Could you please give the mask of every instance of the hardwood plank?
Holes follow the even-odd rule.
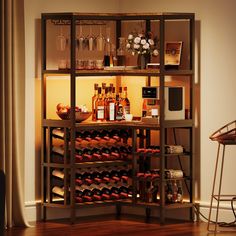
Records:
[[[167,224],[163,225],[159,224],[156,219],[151,219],[149,223],[145,223],[143,217],[137,218],[139,217],[129,216],[123,217],[119,220],[114,219],[114,216],[109,216],[97,217],[89,217],[77,219],[77,223],[72,225],[69,221],[62,220],[42,222],[36,222],[35,227],[29,228],[23,228],[17,227],[10,229],[6,230],[5,235],[6,236],[68,236],[66,235],[73,236],[83,235],[90,236],[106,236],[110,235],[115,236],[128,236],[132,235],[139,236],[143,235],[162,236],[189,236],[193,235],[196,236],[207,235],[206,223],[198,223],[175,221],[167,221]]]

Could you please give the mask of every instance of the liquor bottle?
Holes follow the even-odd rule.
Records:
[[[167,183],[167,185],[165,195],[166,199],[166,203],[172,203],[173,201],[173,192],[171,183]]]
[[[99,87],[98,90],[98,97],[95,103],[96,107],[96,120],[99,120],[104,121],[105,117],[105,106],[104,101],[101,94],[101,87]]]
[[[177,196],[177,202],[182,203],[183,199],[183,193],[182,186],[180,185],[178,185]]]
[[[105,93],[106,87],[106,83],[103,82],[101,88],[101,90],[102,98],[105,99]]]
[[[92,120],[95,121],[96,121],[96,110],[95,101],[97,100],[98,94],[98,85],[96,82],[94,85],[94,94],[92,98]]]
[[[115,99],[113,99],[112,94],[112,87],[110,87],[106,89],[108,89],[108,91],[107,96],[105,100],[105,104],[106,110],[105,115],[106,113],[106,120],[109,121],[114,121],[115,119]]]
[[[124,91],[123,96],[121,101],[123,109],[123,119],[125,119],[125,115],[128,114],[130,114],[130,102],[127,95],[127,87],[124,87]]]
[[[119,40],[119,48],[117,50],[117,65],[120,66],[124,66],[126,65],[126,61],[125,52],[126,42],[124,37],[120,37]]]
[[[177,202],[177,201],[178,195],[177,197],[178,193],[178,188],[177,183],[175,180],[172,185],[172,189],[173,193],[172,200],[173,202]]]
[[[123,112],[122,97],[122,87],[119,87],[119,94],[116,95],[116,115],[115,119],[118,121],[121,121],[123,118]]]

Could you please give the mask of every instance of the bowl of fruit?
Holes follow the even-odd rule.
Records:
[[[76,122],[81,122],[86,120],[90,117],[92,113],[88,111],[87,107],[84,105],[82,106],[76,106],[75,109],[75,118]],[[63,120],[68,120],[72,117],[70,117],[71,113],[71,107],[67,105],[66,106],[61,103],[59,103],[56,108],[57,108],[56,114]]]

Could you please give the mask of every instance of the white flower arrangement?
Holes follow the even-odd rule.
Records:
[[[139,54],[143,55],[144,54],[152,54],[153,56],[157,56],[159,53],[156,47],[153,39],[145,37],[143,34],[136,34],[138,35],[133,34],[129,34],[126,46],[127,50],[131,52],[133,54],[131,55]]]

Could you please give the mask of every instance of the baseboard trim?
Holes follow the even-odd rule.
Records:
[[[37,221],[41,220],[41,210],[40,201],[29,201],[25,203],[25,213],[28,221]],[[78,216],[102,215],[111,214],[115,212],[115,207],[107,207],[103,206],[105,207],[100,207],[88,209],[80,209]],[[219,212],[220,220],[223,221],[229,222],[234,220],[232,212],[231,205],[226,203],[220,205]],[[48,219],[55,219],[66,218],[70,216],[69,211],[65,209],[49,208],[47,212],[48,212]],[[122,213],[132,214],[136,214],[141,216],[145,216],[145,210],[142,210],[142,208],[138,208],[138,209],[130,207],[126,207],[122,208]],[[200,212],[208,219],[209,215],[210,203],[208,202],[203,202],[198,202]],[[171,211],[168,215],[172,218],[185,219],[187,215],[183,212],[176,211]],[[214,204],[212,209],[212,213],[213,219],[216,211],[216,204]],[[157,210],[152,212],[152,214],[154,217],[159,215]],[[201,220],[205,221],[207,220],[200,216]]]

